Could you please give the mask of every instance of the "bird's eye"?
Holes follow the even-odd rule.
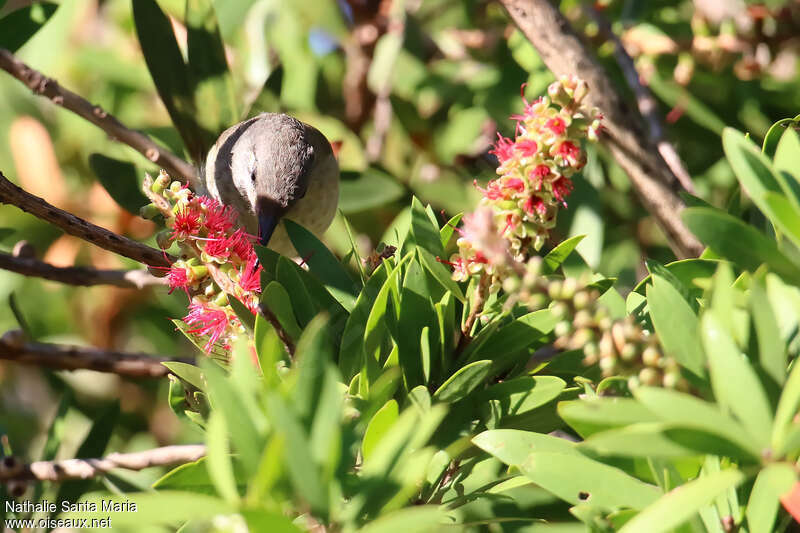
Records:
[[[251,182],[254,183],[256,182],[256,172],[254,169],[251,173]]]

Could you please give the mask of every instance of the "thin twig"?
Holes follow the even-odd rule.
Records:
[[[653,216],[666,235],[675,254],[681,258],[698,256],[703,248],[701,244],[681,221],[680,211],[686,206],[677,194],[680,183],[655,146],[648,142],[637,111],[627,106],[603,69],[591,56],[560,11],[548,0],[501,0],[516,24],[537,50],[544,63],[556,76],[577,75],[588,83],[591,90],[587,97],[587,103],[600,109],[605,115],[603,140],[617,161],[630,177],[633,186],[645,207]]]
[[[586,12],[594,20],[605,37],[613,43],[615,48],[614,53],[617,63],[622,71],[628,85],[634,93],[639,111],[647,124],[650,141],[657,146],[659,152],[670,169],[680,182],[683,188],[691,193],[695,192],[694,185],[677,152],[672,144],[667,140],[662,122],[658,112],[658,103],[650,90],[641,81],[639,74],[631,57],[625,49],[621,40],[613,31],[607,19],[601,15],[597,9],[592,6],[586,6]]]
[[[58,461],[39,461],[27,465],[20,463],[15,457],[8,457],[0,461],[0,482],[21,481],[48,481],[61,482],[69,480],[88,479],[101,476],[116,468],[138,471],[151,467],[190,463],[198,460],[206,455],[206,447],[202,445],[173,445],[130,453],[113,453],[103,458],[79,459],[70,459]]]
[[[266,320],[272,325],[283,344],[286,351],[293,360],[295,351],[295,346],[294,342],[285,330],[277,318],[267,306],[263,303],[259,305],[259,311]]]
[[[0,171],[0,204],[11,204],[60,228],[65,232],[75,236],[108,250],[150,266],[169,266],[174,259],[164,252],[115,233],[84,220],[68,212],[55,207],[44,200],[25,191],[11,182]]]
[[[143,133],[130,129],[100,107],[92,104],[78,95],[60,86],[58,82],[27,66],[6,49],[0,48],[0,67],[23,83],[36,94],[48,98],[54,103],[80,116],[103,130],[114,140],[127,144],[145,156],[148,160],[165,169],[176,179],[186,182],[191,182],[196,174],[195,168],[187,162],[161,147]]]
[[[120,287],[141,289],[150,286],[167,284],[167,279],[154,276],[146,270],[113,270],[97,269],[89,267],[58,267],[36,259],[19,257],[0,252],[0,269],[11,271],[27,276],[37,277],[70,285],[83,286],[108,285]]]
[[[23,333],[17,330],[11,330],[0,337],[0,360],[8,360],[16,363],[63,370],[85,369],[114,374],[131,378],[158,378],[166,376],[170,371],[160,363],[168,361],[178,361],[191,364],[194,360],[182,358],[166,358],[143,353],[122,352],[89,347],[26,342]]]

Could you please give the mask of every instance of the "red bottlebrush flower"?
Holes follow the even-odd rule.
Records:
[[[562,156],[565,159],[570,162],[577,162],[580,157],[580,148],[570,141],[563,141],[559,146],[557,150],[557,154]]]
[[[525,184],[521,179],[517,178],[507,178],[504,183],[504,188],[513,190],[514,191],[520,193],[524,192]]]
[[[222,206],[212,198],[212,200],[216,205],[211,204],[211,202],[205,202],[207,209],[205,216],[205,226],[209,235],[220,234],[224,234],[234,226],[235,220],[235,214],[230,206]]]
[[[198,233],[201,225],[200,222],[200,213],[192,208],[187,207],[175,213],[172,237],[174,239],[183,240]]]
[[[229,258],[231,253],[232,239],[231,237],[214,237],[207,240],[203,250],[205,254],[216,259],[225,261]]]
[[[251,260],[249,259],[255,256],[255,253],[251,235],[247,234],[243,229],[239,228],[229,237],[229,245],[232,251],[240,258],[245,261]]]
[[[561,201],[566,208],[567,205],[564,200],[572,191],[574,187],[573,186],[572,182],[569,178],[563,177],[552,183],[552,188],[553,194],[560,203]]]
[[[193,302],[189,307],[190,312],[183,320],[189,326],[197,326],[187,331],[197,336],[208,335],[209,339],[204,347],[205,352],[210,352],[211,349],[225,333],[228,326],[229,319],[227,313],[220,309],[215,309],[203,303]]]
[[[563,119],[559,117],[555,117],[546,121],[545,126],[552,132],[556,135],[562,135],[566,129],[566,125]]]
[[[180,288],[186,290],[188,295],[188,289],[189,281],[186,269],[187,268],[174,266],[169,269],[168,278],[169,289],[168,294],[171,294],[175,289]]]
[[[490,154],[494,154],[499,160],[501,164],[513,158],[514,156],[514,142],[512,139],[505,137],[498,133],[498,140],[495,142],[493,150],[488,151]]]
[[[538,144],[534,140],[530,139],[526,139],[522,140],[518,140],[516,143],[516,150],[524,157],[534,157],[538,151]]]
[[[521,121],[525,121],[532,118],[538,114],[538,108],[543,102],[543,97],[541,96],[529,103],[523,96],[524,108],[523,115],[511,115],[511,120]]]
[[[474,180],[473,184],[481,193],[486,199],[491,200],[495,200],[506,199],[507,197],[506,193],[503,189],[498,180],[493,180],[488,183],[486,190],[477,185],[477,180]]]
[[[260,279],[260,274],[263,269],[261,265],[257,264],[257,257],[252,253],[246,264],[242,269],[238,284],[241,289],[246,292],[253,292],[257,293],[261,292]]]
[[[526,201],[524,205],[524,209],[529,216],[534,216],[537,214],[541,216],[546,215],[547,208],[543,200],[536,196],[530,196]]]

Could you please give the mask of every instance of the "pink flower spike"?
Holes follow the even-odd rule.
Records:
[[[516,143],[516,150],[524,157],[534,157],[538,151],[538,144],[534,140],[530,139],[526,139],[522,140],[518,140]]]
[[[565,199],[572,191],[574,187],[570,179],[565,177],[563,177],[552,183],[552,188],[553,194],[559,202],[561,202],[566,208],[567,206]]]
[[[171,294],[175,289],[180,288],[188,292],[189,281],[186,268],[173,266],[169,269],[168,278],[169,289],[168,294]]]
[[[529,216],[534,216],[537,214],[543,216],[546,214],[547,208],[544,202],[541,198],[534,196],[529,196],[524,205],[524,209]]]
[[[183,320],[189,326],[197,325],[192,329],[188,330],[189,333],[199,336],[208,335],[209,339],[204,347],[205,352],[210,352],[211,348],[216,344],[225,333],[227,329],[229,320],[227,313],[220,309],[213,309],[206,304],[194,302],[189,306],[190,312]]]
[[[556,135],[562,135],[566,129],[566,125],[563,119],[559,117],[549,119],[545,124],[545,128],[546,127]]]
[[[218,234],[224,234],[234,226],[236,216],[230,206],[221,206],[218,202],[214,201],[218,205],[214,206],[207,206],[207,211],[205,215],[205,226],[209,235]]]
[[[256,255],[252,253],[250,257],[240,273],[239,286],[243,291],[248,292],[261,293],[260,277],[263,267],[258,263]]]
[[[231,238],[227,237],[214,237],[207,240],[205,245],[203,248],[203,252],[207,255],[217,260],[225,261],[230,257],[231,251]]]
[[[505,180],[504,187],[512,190],[516,192],[520,193],[524,192],[525,184],[521,179],[517,178],[509,178]]]
[[[514,157],[514,142],[510,138],[504,137],[498,132],[497,135],[499,139],[495,142],[493,150],[490,150],[489,153],[495,155],[502,164]]]
[[[572,164],[576,163],[580,157],[580,148],[570,141],[563,141],[559,146],[556,153]]]
[[[536,184],[536,190],[540,190],[543,182],[545,178],[551,174],[551,170],[547,165],[543,164],[539,164],[530,172],[530,176]]]
[[[255,257],[255,252],[253,244],[253,241],[255,237],[247,233],[241,228],[239,228],[230,236],[229,241],[231,250],[240,258],[245,261],[249,261],[251,257]]]

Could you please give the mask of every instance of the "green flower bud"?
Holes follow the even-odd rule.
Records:
[[[573,298],[573,304],[575,308],[579,310],[587,308],[591,302],[591,299],[588,292],[584,290],[581,290],[576,292]]]
[[[181,183],[177,181],[173,181],[169,186],[169,190],[174,193],[178,193],[181,189],[182,188],[182,184]]]
[[[647,346],[644,350],[642,354],[642,361],[646,366],[655,367],[659,365],[661,359],[661,355],[659,351],[656,347],[652,346]]]
[[[584,345],[583,350],[585,358],[584,359],[584,363],[589,366],[598,362],[599,354],[599,349],[596,343],[592,342],[589,342]]]
[[[520,279],[514,276],[509,276],[502,282],[502,286],[503,290],[507,293],[514,293],[518,291],[521,285]]]
[[[613,375],[617,371],[618,367],[618,361],[614,358],[601,358],[599,362],[600,367],[604,376]]]
[[[162,230],[156,234],[156,240],[157,244],[160,249],[165,250],[171,246],[172,242],[171,236],[172,232],[167,230]]]
[[[214,301],[215,304],[219,306],[225,306],[229,304],[229,302],[227,294],[221,291],[217,296]]]
[[[557,337],[564,337],[568,335],[572,332],[572,325],[570,321],[564,320],[557,323],[554,328],[554,332]]]
[[[584,309],[576,312],[574,316],[573,323],[576,328],[585,328],[593,326],[593,320],[592,316],[588,311]]]
[[[657,370],[649,367],[641,369],[638,376],[641,383],[645,385],[653,386],[658,385],[661,380],[659,374]]]
[[[569,308],[565,303],[557,301],[552,304],[550,308],[552,315],[557,319],[563,319],[567,316],[569,312]]]
[[[559,300],[561,296],[562,292],[563,283],[559,280],[554,280],[549,282],[548,289],[548,296],[553,300]]]
[[[161,214],[159,210],[153,203],[148,203],[150,204],[145,205],[140,208],[139,213],[141,217],[149,220],[153,219],[160,214]]]
[[[636,344],[626,343],[623,347],[620,353],[620,357],[625,361],[630,362],[634,361],[638,354],[638,350]]]

